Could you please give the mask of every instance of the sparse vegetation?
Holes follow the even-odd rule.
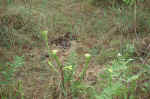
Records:
[[[0,99],[150,99],[150,77],[150,38],[149,34],[150,30],[149,15],[150,9],[148,5],[150,4],[150,0],[1,0],[0,3]]]

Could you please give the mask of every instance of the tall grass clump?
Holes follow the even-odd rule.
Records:
[[[85,96],[83,97],[88,96],[90,95],[92,98],[93,94],[91,93],[95,92],[93,87],[84,83],[84,80],[86,76],[86,72],[88,68],[90,60],[91,60],[91,55],[89,54],[85,54],[85,63],[81,71],[77,75],[77,67],[78,69],[77,62],[77,57],[75,52],[72,52],[64,64],[62,64],[58,56],[57,57],[58,50],[50,50],[49,53],[51,57],[48,63],[50,67],[56,75],[55,74],[56,79],[59,79],[55,82],[56,84],[54,85],[56,85],[59,91],[59,98],[68,98],[70,99],[74,97]],[[47,44],[47,39],[48,39],[47,35],[47,31],[45,32],[46,31],[42,32],[43,37],[45,42],[48,49],[49,51],[49,48]]]

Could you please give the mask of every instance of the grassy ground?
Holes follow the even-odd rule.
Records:
[[[46,1],[38,0],[32,0],[31,5],[29,1],[25,4],[16,0],[16,3],[8,6],[4,12],[0,13],[2,19],[6,19],[4,16],[11,16],[7,17],[10,21],[11,25],[4,22],[10,31],[7,33],[13,35],[5,37],[11,39],[7,41],[9,44],[4,44],[0,51],[1,56],[0,59],[1,64],[5,64],[7,62],[11,62],[14,60],[13,56],[24,56],[24,65],[15,72],[14,79],[22,80],[23,90],[25,99],[57,99],[58,90],[55,87],[53,78],[54,76],[47,63],[48,62],[47,51],[45,44],[42,40],[40,36],[40,32],[44,30],[48,30],[49,43],[53,40],[63,35],[68,32],[71,32],[72,34],[77,36],[77,40],[71,42],[71,46],[65,50],[59,47],[54,44],[50,44],[50,49],[58,49],[59,51],[58,55],[60,58],[61,62],[65,63],[64,62],[71,52],[75,52],[77,55],[77,59],[75,60],[79,66],[78,71],[80,71],[83,65],[84,60],[83,57],[85,53],[91,53],[92,57],[89,68],[87,72],[86,83],[90,84],[93,82],[97,82],[93,86],[97,88],[96,90],[99,92],[103,89],[98,87],[97,87],[101,79],[96,80],[99,76],[99,73],[102,73],[106,67],[106,65],[110,64],[117,56],[117,55],[123,47],[130,42],[134,42],[136,38],[134,33],[128,33],[133,32],[132,21],[132,11],[128,10],[130,12],[125,12],[127,10],[120,8],[113,8],[97,6],[92,5],[87,2],[83,2],[76,0],[44,0]],[[142,45],[144,41],[143,33],[142,36],[139,36],[141,41],[138,45]],[[14,15],[20,16],[20,21],[24,23],[21,23],[18,21],[18,17],[15,19]],[[88,99],[86,95],[81,95],[81,99]],[[22,27],[15,28],[16,23],[17,25]],[[133,98],[136,99],[147,99],[145,98]],[[142,22],[138,24],[140,28]],[[138,32],[142,32],[141,27]],[[6,35],[1,33],[2,37]],[[139,55],[142,52],[138,51]],[[129,15],[125,17],[126,13],[127,14]],[[119,99],[118,97],[113,99]],[[124,11],[125,13],[121,13]]]

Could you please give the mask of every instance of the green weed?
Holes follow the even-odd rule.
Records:
[[[16,57],[15,55],[14,60],[13,62],[8,62],[5,66],[1,66],[0,72],[1,76],[0,87],[0,97],[3,99],[16,99],[17,97],[21,97],[21,99],[24,99],[23,96],[24,98],[22,86],[22,81],[17,82],[19,81],[17,81],[13,78],[15,73],[17,69],[18,68],[24,65],[24,57],[22,56],[23,57],[17,56]]]
[[[89,63],[91,59],[91,55],[89,54],[85,54],[85,65],[82,70],[77,77],[76,72],[77,65],[75,61],[76,61],[75,56],[76,58],[76,54],[74,53],[70,54],[72,55],[70,56],[68,61],[64,64],[61,63],[58,56],[57,55],[58,50],[53,50],[48,54],[51,54],[51,59],[52,59],[54,60],[49,60],[49,62],[48,62],[51,68],[55,72],[58,74],[58,78],[60,78],[60,86],[59,84],[56,86],[59,86],[61,92],[59,97],[69,97],[67,98],[72,97],[78,95],[77,93],[80,92],[78,93],[86,92],[86,89],[90,88],[89,87],[89,86],[82,83],[85,77],[86,72],[88,68]],[[47,44],[47,32],[42,32],[42,35],[47,46],[47,47],[49,51],[49,48]],[[57,66],[53,65],[53,63],[55,63],[56,61]]]
[[[103,78],[103,80],[101,80],[99,84],[100,84],[100,88],[102,88],[102,92],[100,94],[102,95],[97,96],[97,99],[114,99],[118,98],[125,99],[129,98],[133,99],[137,99],[139,98],[141,94],[139,92],[142,90],[141,87],[144,84],[139,84],[139,83],[141,80],[142,75],[144,75],[147,70],[147,66],[140,67],[134,66],[136,65],[132,63],[136,60],[129,57],[128,54],[123,54],[126,56],[123,56],[119,53],[117,58],[116,59],[112,61],[111,65],[108,65],[105,70],[104,73],[100,73],[100,78]],[[127,45],[129,49],[128,48],[128,53],[133,51],[132,47],[130,47]],[[139,93],[140,94],[138,95],[135,93]],[[147,86],[146,90],[148,88]],[[144,79],[146,79],[145,77]],[[147,83],[149,83],[148,81]]]

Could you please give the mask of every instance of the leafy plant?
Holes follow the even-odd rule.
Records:
[[[0,86],[2,84],[8,84],[12,82],[13,80],[14,82],[13,77],[15,72],[17,68],[24,65],[24,57],[22,56],[23,57],[17,56],[16,57],[15,55],[14,60],[11,64],[11,62],[8,62],[5,66],[1,66],[0,73],[2,77],[0,78],[2,78],[0,82]]]
[[[24,99],[24,94],[22,86],[22,84],[23,86],[22,81],[17,81],[13,78],[14,76],[15,71],[16,73],[17,68],[18,68],[24,65],[24,58],[23,56],[19,57],[21,56],[14,56],[14,61],[12,62],[8,62],[5,66],[1,66],[0,69],[0,75],[1,73],[0,79],[1,77],[0,82],[0,97],[3,99],[17,99],[15,98],[20,97],[20,99]]]
[[[86,62],[85,60],[85,65],[82,70],[77,77],[76,72],[77,65],[76,60],[76,53],[72,52],[72,53],[69,57],[66,63],[64,64],[61,63],[58,56],[57,55],[58,50],[53,50],[48,53],[51,55],[51,60],[48,61],[50,62],[48,62],[50,66],[53,70],[53,71],[57,73],[59,78],[60,78],[60,84],[58,84],[59,87],[61,92],[60,97],[69,97],[67,98],[72,97],[78,95],[79,93],[86,92],[85,90],[89,88],[89,86],[84,84],[85,83],[82,83],[85,77],[86,72],[88,68],[89,63],[91,59],[91,55],[89,54],[85,54]],[[43,31],[45,32],[42,32],[42,35],[48,49],[49,51],[48,43],[47,45],[48,40],[47,42],[48,37],[47,36],[47,32]],[[53,65],[53,61],[55,61],[57,65],[58,66]]]
[[[82,86],[82,81],[84,80],[85,74],[88,68],[88,66],[90,59],[91,56],[88,54],[85,55],[86,59],[86,61],[85,65],[77,78],[73,78],[76,76],[75,73],[75,64],[64,66],[64,65],[60,63],[58,56],[57,57],[56,52],[58,51],[54,50],[53,49],[52,56],[55,60],[58,66],[58,68],[54,69],[60,72],[59,73],[61,80],[61,89],[62,87],[61,91],[63,92],[62,94],[66,97],[72,97],[72,94],[76,94],[75,93],[78,89],[79,93],[81,89],[82,90],[87,88],[89,87],[85,87],[87,86],[83,84]]]
[[[146,68],[148,67],[144,65],[142,68],[141,66],[139,67],[135,66],[133,62],[134,62],[134,59],[131,58],[129,54],[132,54],[134,51],[132,46],[127,45],[127,50],[126,54],[121,55],[120,53],[118,54],[117,59],[113,60],[111,64],[107,66],[103,73],[100,73],[100,77],[104,79],[100,81],[100,86],[102,89],[102,91],[98,97],[97,95],[97,99],[116,99],[117,97],[123,99],[127,99],[127,97],[129,97],[133,99],[138,99],[138,96],[139,98],[141,94],[139,93],[137,97],[136,92],[138,92],[142,90],[142,86],[144,85],[138,82],[141,82],[141,78],[146,72],[146,71],[148,72]],[[148,92],[144,92],[142,93],[146,93]],[[146,79],[145,77],[144,79]],[[148,88],[147,86],[146,88]],[[149,91],[148,89],[147,91]],[[123,56],[124,55],[126,56]]]

